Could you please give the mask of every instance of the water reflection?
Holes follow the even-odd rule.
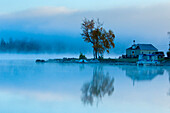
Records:
[[[169,84],[170,82],[170,67],[167,67],[166,70],[168,72],[169,78]]]
[[[82,95],[81,99],[84,104],[88,104],[93,105],[93,104],[96,100],[97,105],[98,103],[102,98],[103,97],[107,94],[109,96],[113,93],[114,89],[113,82],[114,84],[114,78],[109,76],[109,73],[104,74],[103,69],[100,65],[99,67],[94,67],[93,72],[93,77],[91,81],[84,84],[81,89],[82,93]]]
[[[165,67],[166,70],[169,76],[169,84],[170,82],[170,67]],[[170,97],[170,90],[169,88],[168,94]]]
[[[133,66],[130,66],[126,67],[121,67],[123,71],[124,70],[126,72],[126,76],[127,76],[133,80],[133,85],[135,85],[136,80],[137,82],[142,81],[148,81],[146,80],[150,81],[154,79],[157,75],[163,75],[164,73],[164,69],[161,67],[141,67]]]

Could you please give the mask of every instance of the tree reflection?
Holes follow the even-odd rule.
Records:
[[[114,78],[110,77],[109,74],[109,73],[104,74],[103,69],[102,67],[95,67],[93,71],[93,76],[92,81],[88,82],[84,84],[81,90],[82,91],[82,95],[81,99],[84,104],[88,104],[93,105],[94,102],[97,101],[97,105],[98,103],[102,98],[103,97],[107,94],[109,96],[113,93],[114,89],[113,82],[114,84]]]

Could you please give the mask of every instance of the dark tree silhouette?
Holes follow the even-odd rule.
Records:
[[[4,52],[8,53],[13,52],[18,52],[16,53],[21,52],[35,52],[39,51],[39,43],[37,41],[29,40],[31,41],[23,40],[14,40],[11,38],[7,41],[5,41],[2,37],[0,44],[0,52]]]

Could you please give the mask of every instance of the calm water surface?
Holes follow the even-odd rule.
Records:
[[[58,64],[53,63],[37,64],[32,60],[0,60],[0,113],[170,113],[170,67],[147,67],[125,66],[119,66],[95,64]]]

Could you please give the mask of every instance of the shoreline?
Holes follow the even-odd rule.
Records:
[[[121,59],[101,59],[97,60],[91,59],[85,59],[84,58],[85,62],[83,61],[81,62],[79,61],[84,59],[72,58],[64,58],[62,59],[47,59],[49,60],[38,59],[34,62],[39,63],[72,63],[87,64],[102,64],[117,65],[128,65],[137,66],[137,60],[135,59],[129,61],[125,61],[124,59],[124,61]],[[156,64],[146,65],[149,66],[170,66],[170,60],[163,60],[165,61],[161,61],[160,64]]]

